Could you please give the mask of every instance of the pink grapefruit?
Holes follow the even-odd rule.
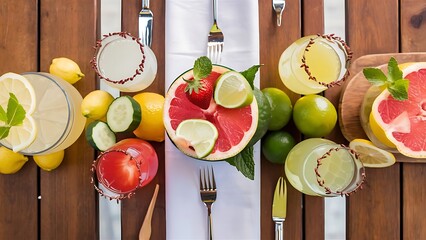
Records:
[[[211,153],[202,159],[211,161],[222,160],[235,156],[245,148],[253,136],[257,128],[258,116],[258,107],[255,98],[250,105],[244,107],[231,109],[222,107],[216,104],[212,97],[210,105],[207,109],[203,109],[190,102],[186,96],[184,91],[186,83],[183,79],[190,79],[194,76],[192,69],[187,71],[177,78],[171,85],[165,97],[164,114],[164,125],[169,137],[172,141],[183,153],[194,158],[198,158],[194,150],[184,139],[179,139],[176,135],[176,129],[183,120],[190,119],[202,119],[207,120],[213,124],[218,130],[218,137]],[[217,78],[223,73],[231,70],[225,67],[214,65],[212,71],[220,74],[210,74]]]
[[[403,101],[395,100],[390,94],[388,90],[384,90],[375,100],[372,107],[372,114],[377,123],[384,131],[387,137],[396,147],[401,154],[415,158],[426,158],[426,71],[426,62],[419,62],[409,65],[403,69],[403,74],[404,78],[409,79],[408,99]]]

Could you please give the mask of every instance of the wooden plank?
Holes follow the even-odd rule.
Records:
[[[129,199],[122,201],[122,239],[137,239],[140,227],[142,223],[152,196],[156,182],[160,185],[159,193],[155,207],[152,220],[152,239],[166,239],[165,184],[165,168],[164,164],[165,160],[164,147],[164,143],[151,142],[155,149],[159,159],[159,168],[156,176],[150,184],[143,188],[138,190],[136,195]],[[153,40],[151,48],[156,55],[158,68],[156,78],[152,85],[142,92],[155,92],[164,95],[165,90],[165,0],[161,1],[150,1],[150,8],[154,15],[153,30]],[[122,1],[122,30],[131,33],[138,37],[138,14],[141,8],[141,0],[134,0],[132,1]]]
[[[313,239],[311,240],[323,239],[325,235],[324,232],[325,227],[324,218],[324,198],[319,197],[315,197],[304,195],[304,238],[307,240]],[[303,17],[302,22],[303,36],[306,36],[324,33],[324,0],[302,0],[303,8]]]
[[[424,206],[424,201],[426,198],[426,189],[423,187],[419,187],[419,183],[426,182],[426,164],[414,164],[404,163],[402,169],[402,192],[403,196],[402,207],[403,211],[402,215],[403,227],[402,232],[403,239],[422,239],[426,234],[426,229],[422,226],[426,226],[426,219],[421,217],[425,215],[426,209]],[[403,0],[401,3],[401,16],[400,20],[401,30],[401,47],[402,51],[407,52],[426,51],[426,20],[426,0]]]
[[[0,75],[10,72],[22,73],[28,71],[33,71],[37,70],[38,61],[37,54],[38,33],[37,30],[37,10],[37,1],[19,0],[13,1],[0,1]],[[0,188],[2,192],[0,199],[0,239],[37,239],[38,235],[37,186],[37,165],[30,159],[19,172],[9,175],[0,174]]]
[[[394,166],[380,169],[366,169],[367,181],[364,189],[349,197],[347,201],[347,239],[399,239],[401,226],[400,219],[400,164],[395,164]],[[398,0],[387,1],[383,0],[375,1],[361,0],[359,1],[346,1],[347,17],[347,35],[346,39],[354,52],[355,59],[360,56],[367,54],[375,53],[398,52],[399,48],[399,44],[398,37],[399,33],[398,26]]]
[[[83,134],[72,146],[67,149],[65,159],[59,168],[51,172],[41,172],[41,194],[42,198],[40,208],[41,214],[40,239],[94,239],[98,238],[97,221],[97,196],[90,182],[91,173],[90,168],[95,156],[93,149],[88,145]],[[95,72],[91,69],[89,62],[94,52],[93,47],[97,39],[96,28],[99,6],[97,1],[73,0],[41,0],[40,5],[40,71],[48,71],[52,58],[64,56],[74,60],[80,65],[82,72],[86,74],[85,78],[74,85],[83,96],[96,88]]]

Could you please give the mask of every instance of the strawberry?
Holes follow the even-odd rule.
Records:
[[[187,86],[185,88],[185,93],[189,101],[203,109],[208,109],[208,108],[213,97],[214,88],[216,80],[220,75],[219,73],[215,72],[211,72],[207,77],[200,80],[195,78],[188,80],[184,80],[187,82]]]

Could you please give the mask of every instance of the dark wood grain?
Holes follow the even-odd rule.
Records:
[[[127,200],[122,202],[122,239],[137,239],[141,225],[145,216],[156,184],[158,183],[160,187],[152,219],[152,232],[151,239],[166,239],[165,198],[165,165],[164,142],[151,142],[156,150],[159,161],[159,168],[156,176],[150,184],[143,188],[138,190],[135,196]],[[161,1],[150,1],[150,8],[154,15],[153,28],[153,42],[151,47],[156,56],[157,60],[158,69],[156,78],[152,85],[142,92],[155,92],[164,95],[165,89],[165,6],[165,0]],[[141,9],[141,0],[133,0],[131,1],[122,1],[122,30],[129,32],[138,37],[138,14]]]
[[[83,134],[72,146],[66,149],[64,161],[59,168],[51,172],[42,171],[40,178],[41,201],[40,210],[41,218],[40,235],[41,239],[94,239],[98,238],[97,221],[97,196],[90,182],[91,173],[90,167],[95,155],[93,150],[88,144]],[[42,0],[40,4],[40,71],[48,71],[52,59],[58,57],[67,57],[77,62],[86,76],[74,85],[83,96],[96,88],[95,72],[91,69],[89,62],[94,52],[93,47],[97,38],[96,22],[99,14],[96,1],[75,0],[71,1],[63,0]]]
[[[364,189],[349,197],[347,201],[347,239],[399,239],[401,231],[400,212],[400,164],[395,164],[394,166],[380,169],[366,169],[367,181]],[[360,56],[367,54],[378,53],[395,52],[399,52],[398,7],[398,1],[394,0],[390,1],[373,1],[362,0],[358,1],[347,1],[347,17],[346,21],[347,27],[347,40],[353,51],[355,59]]]
[[[38,36],[37,27],[37,12],[33,10],[37,8],[37,1],[19,0],[14,1],[0,1],[0,75],[9,72],[19,73],[37,70],[38,61],[37,50]],[[37,199],[38,174],[37,165],[30,159],[18,173],[9,175],[0,174],[0,188],[2,191],[0,198],[0,239],[37,239],[39,218],[38,220]]]

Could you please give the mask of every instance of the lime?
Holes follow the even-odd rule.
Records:
[[[349,147],[354,150],[359,154],[360,161],[362,162],[365,167],[379,168],[386,167],[393,165],[396,161],[396,160],[393,154],[387,151],[381,149],[377,147],[370,141],[363,139],[355,139],[350,142]]]
[[[296,145],[296,141],[290,133],[283,131],[271,131],[266,134],[262,139],[262,152],[265,158],[269,161],[273,163],[284,164],[286,158],[291,149]]]
[[[308,137],[322,137],[328,135],[333,129],[337,121],[337,113],[335,108],[331,102],[327,98],[317,95],[307,95],[302,97],[297,100],[294,106],[293,115],[293,120],[295,124],[299,131]]]
[[[258,123],[255,134],[254,134],[252,138],[248,144],[248,146],[252,146],[253,145],[257,142],[264,136],[268,129],[269,123],[271,119],[271,109],[270,104],[268,100],[264,94],[258,88],[254,88],[253,93],[257,102],[258,106]]]
[[[238,108],[250,105],[253,99],[253,93],[252,89],[250,85],[243,75],[238,72],[234,71],[228,71],[221,75],[217,80],[214,92],[214,98],[217,104],[226,108]]]
[[[111,103],[113,102],[114,98],[110,93],[102,90],[95,90],[86,95],[83,100],[81,104],[81,111],[83,115],[87,118],[93,119],[96,120],[104,118],[106,114]]]
[[[49,73],[56,76],[61,78],[71,84],[75,83],[85,76],[81,71],[80,68],[77,63],[70,59],[69,58],[61,57],[62,58],[57,58],[53,59],[49,69]]]
[[[9,149],[5,147],[1,146],[0,149],[0,173],[3,174],[11,174],[15,173],[20,170],[23,166],[28,160],[28,158],[23,155],[24,154],[14,152]]]
[[[33,158],[37,165],[42,169],[46,171],[50,171],[57,168],[62,162],[64,158],[65,152],[64,150],[61,150],[59,151],[44,155],[37,155],[33,156]]]
[[[278,88],[271,87],[262,89],[263,94],[267,97],[271,107],[271,120],[268,127],[268,130],[278,130],[284,127],[289,121],[291,117],[293,107],[290,99],[286,93]]]
[[[150,141],[155,141],[160,142],[164,141],[165,137],[163,119],[163,114],[164,104],[165,98],[161,95],[156,93],[149,92],[145,92],[134,95],[133,98],[140,104],[142,115],[141,121],[137,129],[132,132],[139,138]]]
[[[191,146],[195,151],[196,155],[200,158],[207,156],[213,149],[215,144],[218,137],[218,132],[216,128],[213,124],[206,120],[196,119],[189,119],[181,122],[178,126],[176,130],[176,136],[185,140],[189,146]]]

